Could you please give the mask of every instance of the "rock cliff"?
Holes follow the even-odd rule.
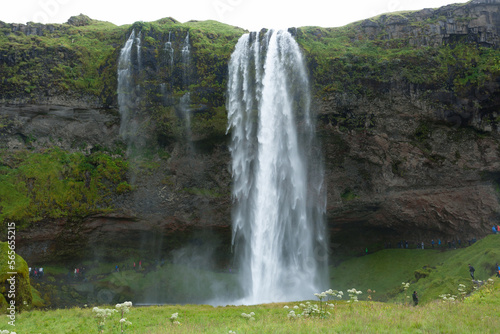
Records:
[[[209,242],[215,246],[219,264],[230,262],[231,234],[230,158],[227,143],[224,94],[229,57],[242,30],[211,22],[191,22],[183,25],[172,19],[115,27],[81,17],[62,25],[15,25],[0,22],[0,76],[0,143],[2,150],[1,179],[4,189],[16,189],[20,197],[10,198],[5,190],[1,195],[3,221],[13,220],[24,226],[18,241],[19,253],[30,262],[57,262],[76,263],[86,258],[120,258],[155,253],[166,254],[187,244]],[[413,12],[391,13],[334,29],[309,27],[290,30],[302,47],[309,67],[314,91],[313,109],[317,114],[317,131],[324,157],[327,198],[327,222],[330,234],[332,254],[361,252],[366,247],[374,250],[403,239],[414,243],[439,238],[443,241],[483,237],[498,220],[500,187],[499,116],[500,70],[499,55],[500,1],[476,0],[463,4]],[[132,145],[119,136],[120,120],[116,90],[119,52],[133,29],[141,32],[141,63],[136,64],[136,81],[141,97],[133,117],[139,129]],[[41,175],[27,175],[23,166],[31,154],[48,154],[55,146],[64,153],[49,155],[60,157],[53,164],[60,172],[51,184],[72,182],[86,191],[84,198],[57,198],[47,203],[33,202]],[[191,40],[192,63],[187,86],[181,51],[187,32]],[[191,126],[188,132],[180,101],[190,91]],[[24,203],[38,205],[32,216],[20,215]],[[68,208],[85,203],[80,212]]]

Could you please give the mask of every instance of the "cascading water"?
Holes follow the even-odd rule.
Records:
[[[241,303],[258,303],[308,299],[325,287],[327,266],[324,220],[325,200],[323,185],[323,172],[317,146],[314,139],[314,123],[310,113],[310,100],[308,76],[300,49],[290,33],[283,31],[269,31],[264,34],[251,33],[241,37],[232,55],[229,67],[228,100],[228,128],[232,137],[231,145],[234,207],[233,214],[233,239],[242,287],[246,294]]]
[[[171,72],[173,71],[174,59],[174,49],[172,45],[171,38],[171,32],[169,32],[168,40],[165,44],[164,50],[169,54],[169,65]]]
[[[189,86],[189,76],[190,56],[190,51],[189,32],[188,32],[185,38],[182,48],[181,53],[182,53],[183,71],[183,83],[185,89]]]
[[[182,56],[183,70],[183,87],[186,91],[189,88],[190,68],[191,57],[190,50],[189,32],[187,32],[181,51]],[[181,111],[185,119],[187,135],[189,141],[191,138],[191,108],[190,110],[191,98],[189,91],[181,97],[179,105]]]
[[[134,69],[132,58],[132,48],[135,41],[137,44],[135,30],[132,30],[130,36],[121,50],[118,62],[118,71],[117,75],[118,79],[117,92],[119,109],[121,117],[120,130],[120,135],[125,139],[129,138],[131,112],[133,112],[135,99],[133,71]],[[140,57],[140,48],[139,50],[138,57]]]

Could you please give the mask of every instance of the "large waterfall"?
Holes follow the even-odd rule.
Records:
[[[228,98],[228,129],[232,137],[231,145],[234,207],[233,214],[233,243],[242,286],[245,293],[243,303],[257,303],[308,299],[325,287],[327,276],[326,240],[324,224],[325,198],[323,186],[323,172],[314,138],[314,122],[310,112],[310,95],[307,71],[299,47],[289,32],[271,30],[266,33],[252,33],[241,36],[232,55],[229,67]]]

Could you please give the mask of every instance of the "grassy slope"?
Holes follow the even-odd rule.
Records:
[[[346,291],[347,289],[354,288],[364,291],[371,289],[377,291],[373,296],[375,300],[400,300],[401,282],[411,282],[410,291],[417,290],[420,296],[421,302],[428,302],[437,299],[439,295],[447,293],[454,294],[458,293],[457,289],[459,284],[464,284],[470,292],[472,288],[472,282],[469,275],[468,262],[476,268],[475,279],[485,280],[493,275],[493,270],[495,263],[500,262],[500,235],[490,235],[469,247],[460,249],[443,251],[428,249],[424,250],[414,249],[397,249],[385,250],[365,256],[351,259],[331,268],[331,285],[334,289]],[[415,272],[429,275],[424,278],[416,279]]]

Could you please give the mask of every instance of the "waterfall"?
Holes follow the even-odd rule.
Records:
[[[174,49],[172,45],[171,38],[171,32],[169,32],[168,39],[168,40],[165,44],[164,49],[169,55],[169,63],[170,71],[172,74],[174,62]]]
[[[190,49],[189,32],[187,32],[181,51],[182,56],[183,70],[183,86],[186,91],[189,87],[189,84],[191,60]],[[179,106],[183,115],[185,119],[188,139],[190,139],[191,135],[191,112],[190,108],[191,100],[190,93],[189,91],[181,97]]]
[[[142,55],[141,48],[141,31],[135,39],[136,46],[137,52],[137,59],[139,70],[140,72],[142,69],[142,58],[141,53]]]
[[[323,186],[323,173],[318,148],[314,139],[314,122],[310,112],[310,98],[308,77],[304,61],[298,45],[288,31],[270,31],[264,34],[250,33],[240,38],[231,57],[229,68],[228,97],[228,129],[231,133],[230,151],[232,156],[233,196],[233,244],[242,287],[246,295],[241,303],[259,303],[311,299],[314,293],[322,291],[327,280],[327,266],[324,218],[326,203]]]
[[[117,91],[119,110],[121,116],[120,131],[120,135],[126,140],[129,136],[131,111],[133,113],[135,97],[134,87],[133,70],[134,70],[132,58],[132,49],[134,42],[137,42],[136,37],[135,30],[132,30],[130,36],[121,50],[118,62],[118,71],[117,75],[118,79]]]

